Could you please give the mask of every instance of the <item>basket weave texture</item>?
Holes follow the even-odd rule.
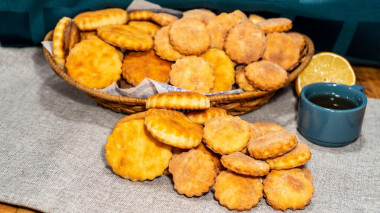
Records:
[[[140,98],[112,95],[89,88],[77,82],[68,75],[65,70],[59,67],[55,62],[52,56],[44,46],[43,51],[46,59],[55,73],[71,85],[85,92],[96,101],[99,105],[117,112],[128,114],[133,114],[139,112],[145,111],[146,98]],[[212,106],[222,108],[227,110],[228,114],[235,115],[240,115],[259,108],[268,102],[275,93],[277,91],[270,91],[254,90],[256,91],[243,92],[236,94],[225,94],[208,96]],[[313,41],[308,37],[303,34],[306,45],[304,49],[302,50],[300,58],[297,65],[288,73],[288,79],[287,84],[293,81],[303,71],[310,61],[315,52]],[[52,41],[53,31],[49,31],[45,36],[44,41]]]

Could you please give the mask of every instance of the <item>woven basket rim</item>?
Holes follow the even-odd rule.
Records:
[[[43,45],[43,51],[46,59],[55,73],[71,85],[87,93],[88,95],[102,99],[106,101],[110,101],[128,105],[134,104],[135,105],[145,105],[147,98],[140,98],[117,95],[113,95],[102,92],[85,86],[77,82],[69,76],[65,70],[59,67],[55,62],[52,55],[48,51]],[[245,91],[240,93],[234,94],[229,94],[207,95],[211,102],[225,102],[242,101],[263,96],[274,91],[267,91],[257,90],[255,91]],[[286,83],[287,85],[294,80],[305,68],[309,63],[315,51],[313,42],[307,35],[301,34],[304,38],[305,42],[306,54],[302,57],[300,62],[288,75],[288,79]],[[52,41],[53,34],[54,30],[50,30],[44,37],[44,41]]]

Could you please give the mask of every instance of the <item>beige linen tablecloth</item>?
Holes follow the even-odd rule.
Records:
[[[44,58],[41,48],[25,48],[17,49],[0,48],[0,201],[32,208],[46,212],[228,212],[227,208],[220,206],[214,198],[212,191],[198,198],[188,198],[176,192],[170,179],[164,175],[152,181],[132,182],[115,175],[107,165],[104,155],[104,146],[113,126],[123,115],[100,107],[87,95],[71,86],[55,75]],[[241,117],[250,122],[262,120],[276,122],[284,126],[288,131],[295,132],[299,140],[307,143],[310,147],[313,155],[307,166],[313,174],[315,191],[313,199],[303,212],[380,212],[380,170],[379,166],[380,128],[380,100],[369,99],[361,136],[356,142],[341,148],[328,148],[315,145],[305,140],[296,129],[296,118],[297,98],[293,91],[293,85],[280,90],[272,100],[262,108]],[[258,206],[250,210],[254,212],[273,212],[272,208],[262,199]]]

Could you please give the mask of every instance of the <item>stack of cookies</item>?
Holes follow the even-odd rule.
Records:
[[[146,105],[148,111],[127,116],[119,121],[115,126],[105,146],[107,160],[114,172],[124,178],[134,181],[151,180],[163,174],[171,175],[174,183],[174,189],[180,194],[190,197],[201,196],[213,189],[215,198],[222,205],[229,209],[242,211],[252,209],[265,196],[267,203],[275,209],[303,209],[310,202],[314,191],[312,174],[303,165],[311,159],[311,153],[307,144],[298,141],[295,134],[287,131],[279,125],[274,123],[262,122],[249,123],[238,117],[228,115],[224,109],[210,107],[210,101],[206,96],[193,92],[160,93],[148,98]],[[179,109],[186,110],[185,114],[175,110]]]
[[[222,13],[218,15],[207,9],[195,9],[184,12],[181,18],[165,13],[158,13],[142,10],[128,13],[124,10],[116,8],[80,13],[73,19],[64,16],[55,27],[53,38],[53,56],[56,64],[67,71],[68,75],[81,84],[91,88],[102,89],[115,82],[122,88],[136,87],[143,79],[148,78],[188,90],[203,93],[223,92],[238,88],[248,91],[261,90],[271,91],[279,89],[287,83],[289,72],[299,63],[300,53],[305,45],[302,35],[297,33],[285,33],[292,28],[292,21],[286,18],[275,18],[265,19],[252,13],[248,18],[241,10],[236,10],[230,13]]]

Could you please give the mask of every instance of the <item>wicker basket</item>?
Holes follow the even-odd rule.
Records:
[[[129,114],[145,111],[146,98],[140,98],[112,95],[92,89],[80,84],[71,78],[63,69],[59,68],[46,48],[43,47],[43,51],[46,59],[57,75],[73,86],[85,92],[95,100],[99,105],[117,112]],[[267,91],[255,90],[257,91],[244,92],[236,94],[232,94],[214,95],[208,96],[212,106],[219,107],[227,110],[228,113],[232,115],[240,115],[259,108],[268,102],[275,93],[277,91]],[[293,81],[309,63],[314,53],[314,46],[312,40],[308,37],[304,35],[305,43],[306,43],[305,47],[302,51],[298,64],[289,73],[287,84]],[[45,35],[44,41],[52,41],[53,31],[51,31]]]

